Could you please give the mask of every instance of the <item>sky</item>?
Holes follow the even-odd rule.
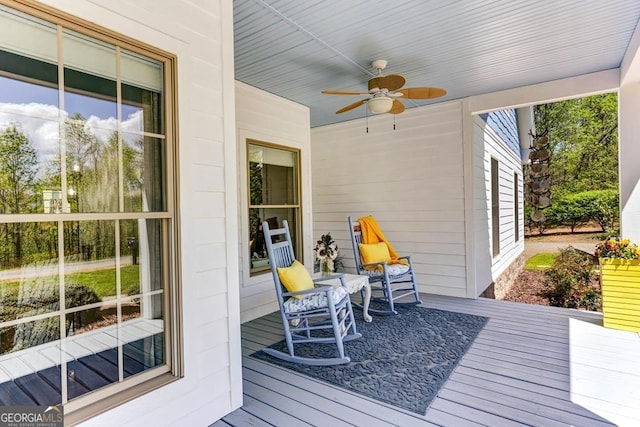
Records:
[[[83,95],[69,93],[65,94],[65,111],[61,112],[58,106],[58,90],[43,86],[19,81],[0,76],[0,132],[15,123],[31,142],[38,153],[39,161],[43,163],[55,157],[59,150],[59,118],[61,113],[64,118],[80,113],[86,120],[86,128],[102,142],[106,143],[117,127],[116,110],[116,103]],[[143,129],[142,109],[131,106],[123,105],[123,118],[122,129],[127,132],[141,133]]]

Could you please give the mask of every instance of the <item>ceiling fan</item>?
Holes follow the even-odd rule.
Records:
[[[430,87],[426,87],[402,88],[407,80],[401,75],[397,74],[383,75],[381,71],[386,68],[387,60],[374,60],[371,65],[379,74],[368,81],[368,92],[345,91],[329,90],[322,91],[323,94],[338,95],[369,95],[369,97],[358,101],[339,109],[336,114],[344,113],[365,104],[372,113],[377,114],[383,113],[398,114],[402,113],[406,108],[399,98],[410,99],[427,99],[440,97],[446,95],[446,90],[440,88]]]

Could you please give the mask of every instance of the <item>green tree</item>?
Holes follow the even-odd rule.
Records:
[[[568,225],[573,230],[587,222],[596,221],[603,229],[612,227],[620,219],[617,211],[618,169],[618,140],[617,93],[611,93],[535,106],[534,113],[537,134],[547,133],[551,158],[549,172],[552,206],[544,212],[547,219],[544,227],[537,226],[541,233],[547,227],[558,225]],[[592,194],[588,192],[608,190],[606,193]],[[581,193],[577,198],[572,196]]]
[[[535,108],[535,124],[538,132],[547,131],[551,153],[551,163],[550,167],[553,195],[561,195],[591,190],[618,189],[618,148],[617,93],[606,94],[540,105]]]
[[[27,137],[16,125],[11,124],[0,135],[0,212],[4,214],[14,214],[34,211],[36,179],[38,161],[37,152]],[[22,224],[18,223],[3,224],[2,231],[4,244],[3,257],[5,261],[9,261],[8,257],[21,258],[23,254],[22,231]]]

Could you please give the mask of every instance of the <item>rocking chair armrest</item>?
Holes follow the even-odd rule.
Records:
[[[339,279],[344,276],[344,273],[334,273],[327,276],[325,276],[314,278],[313,279],[314,284],[319,282],[336,279]]]
[[[282,295],[285,296],[304,296],[304,295],[317,293],[324,292],[328,292],[326,291],[331,290],[334,288],[331,286],[322,286],[320,287],[316,287],[312,289],[308,289],[300,291],[288,292],[283,293]]]
[[[371,266],[381,266],[384,268],[383,269],[389,266],[389,263],[386,261],[381,261],[379,262],[369,263],[361,265],[362,269],[366,269],[366,267]],[[411,255],[407,255],[409,256],[400,256],[396,259],[401,260],[407,260],[410,266],[411,262]]]
[[[369,266],[383,266],[383,269],[386,264],[387,266],[387,261],[379,261],[381,262],[377,262],[362,264],[361,267],[364,268],[365,268]]]

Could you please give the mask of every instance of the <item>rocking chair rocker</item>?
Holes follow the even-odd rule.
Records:
[[[312,365],[332,365],[350,363],[350,358],[345,355],[344,342],[362,337],[357,331],[349,295],[344,286],[343,275],[337,274],[312,280],[304,266],[295,259],[287,220],[282,220],[282,228],[270,229],[266,220],[262,225],[276,291],[288,353],[268,348],[262,350],[270,355],[291,362]],[[295,345],[304,343],[336,344],[338,356],[327,358],[314,358],[295,355]],[[330,285],[314,287],[314,283],[339,278],[343,286],[334,287]]]
[[[371,300],[388,304],[389,310],[369,310],[370,313],[381,315],[393,315],[398,314],[394,305],[414,305],[421,304],[415,278],[411,256],[398,256],[380,232],[381,240],[371,242],[363,240],[362,224],[358,221],[354,221],[350,215],[348,221],[354,255],[356,274],[367,275],[371,286],[372,296]],[[367,221],[374,223],[377,229],[377,224],[372,217],[365,217]],[[392,259],[392,253],[396,255]]]

